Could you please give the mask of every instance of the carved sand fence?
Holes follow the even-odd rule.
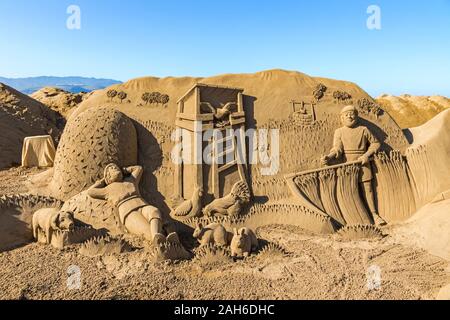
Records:
[[[430,202],[439,191],[434,182],[437,176],[436,169],[427,153],[426,148],[420,147],[412,149],[408,149],[405,156],[398,151],[391,151],[388,156],[385,152],[377,153],[371,161],[372,169],[374,173],[374,182],[375,197],[378,213],[388,222],[397,222],[406,220],[421,207]],[[299,203],[315,213],[329,216],[338,226],[361,225],[373,224],[372,217],[367,207],[359,185],[359,178],[361,166],[359,162],[355,161],[289,175],[285,177],[290,190]]]
[[[214,222],[222,224],[229,232],[235,228],[247,227],[254,230],[260,227],[271,225],[288,225],[297,226],[315,233],[322,234],[330,234],[335,232],[336,230],[331,218],[324,213],[316,212],[301,205],[293,204],[256,204],[252,206],[247,214],[241,216],[225,217],[217,216],[211,217],[193,218],[182,222],[194,229],[200,221],[204,226]]]

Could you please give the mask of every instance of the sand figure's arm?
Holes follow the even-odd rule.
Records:
[[[343,145],[341,137],[341,133],[340,130],[336,130],[334,136],[333,143],[333,147],[328,155],[325,156],[321,158],[321,161],[323,165],[328,165],[329,161],[333,159],[338,159],[342,156],[343,152]]]
[[[368,128],[365,128],[364,133],[365,136],[369,144],[366,153],[358,159],[364,165],[368,163],[370,158],[371,157],[381,148],[381,144],[377,138],[371,132]]]
[[[131,175],[136,181],[138,183],[139,183],[142,177],[143,173],[143,167],[141,166],[131,166],[123,169],[124,172]]]
[[[100,180],[95,183],[89,188],[87,192],[89,196],[95,199],[104,200],[106,199],[106,184],[103,178],[102,180]]]

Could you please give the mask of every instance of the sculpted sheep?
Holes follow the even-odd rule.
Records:
[[[69,230],[73,229],[74,225],[74,215],[70,212],[60,211],[54,208],[45,208],[39,210],[35,212],[32,219],[32,223],[33,235],[36,240],[38,240],[39,232],[41,230],[45,232],[46,238],[46,243],[50,245],[53,232],[58,230],[63,231]]]
[[[230,247],[231,251],[231,256],[240,258],[244,257],[248,257],[250,253],[256,251],[258,248],[258,242],[257,238],[255,234],[251,229],[245,227],[238,230],[234,228],[234,235],[232,239]]]
[[[193,236],[195,238],[199,241],[201,247],[210,244],[214,244],[220,246],[227,246],[229,243],[229,238],[228,233],[222,225],[218,223],[212,223],[204,227],[202,223],[199,223],[194,231]]]

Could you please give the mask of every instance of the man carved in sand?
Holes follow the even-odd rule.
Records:
[[[97,182],[89,188],[88,195],[93,198],[108,201],[114,206],[118,208],[120,221],[131,234],[141,236],[157,245],[163,244],[166,240],[172,242],[179,242],[178,235],[174,233],[169,234],[166,239],[162,232],[162,217],[160,212],[157,208],[150,205],[141,197],[139,190],[139,185],[144,169],[140,166],[133,166],[121,169],[118,165],[113,163],[106,166],[103,179]]]
[[[341,121],[344,126],[336,130],[334,136],[333,148],[327,156],[322,157],[321,161],[323,165],[328,165],[332,159],[342,159],[347,162],[352,161],[357,161],[361,162],[362,168],[359,179],[366,202],[370,210],[376,225],[382,225],[386,223],[379,215],[376,209],[372,184],[373,177],[369,159],[380,149],[381,145],[377,138],[372,134],[368,128],[359,124],[358,110],[353,106],[345,106],[341,112]]]

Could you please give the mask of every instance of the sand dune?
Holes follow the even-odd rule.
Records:
[[[388,111],[402,128],[406,128],[415,127],[423,124],[444,110],[450,108],[450,99],[442,96],[415,96],[406,94],[401,96],[383,95],[375,100],[387,111]]]
[[[244,88],[248,100],[254,109],[254,116],[258,122],[263,123],[271,119],[280,119],[291,113],[291,100],[308,101],[313,100],[313,93],[315,86],[321,83],[328,87],[327,93],[321,101],[333,103],[332,93],[337,90],[347,91],[352,96],[354,101],[361,98],[372,98],[357,85],[350,82],[321,78],[315,78],[299,72],[280,70],[269,70],[251,74],[225,74],[207,78],[189,77],[182,77],[178,78],[172,77],[163,78],[149,77],[134,79],[119,85],[114,85],[103,90],[96,91],[87,99],[81,103],[79,109],[73,113],[77,115],[87,108],[105,106],[112,106],[127,113],[136,114],[145,112],[146,116],[172,122],[175,118],[177,100],[189,90],[195,83],[199,83]],[[155,91],[169,95],[170,101],[163,109],[161,105],[146,106],[141,97],[143,93]],[[107,92],[112,89],[127,92],[127,98],[122,101],[116,98],[112,99],[107,97]],[[138,107],[150,107],[143,110]]]
[[[58,88],[52,87],[46,87],[37,91],[30,95],[34,99],[49,107],[51,109],[59,113],[65,117],[69,116],[72,111],[87,97],[92,93],[72,93]]]
[[[435,203],[431,203],[421,209],[408,221],[400,226],[392,234],[401,241],[408,244],[417,246],[445,259],[450,260],[450,239],[448,231],[450,224],[450,200],[446,200]],[[447,162],[450,157],[450,133],[448,129],[450,126],[450,110],[446,110],[441,113],[425,124],[419,127],[411,129],[414,142],[411,147],[412,148],[422,145],[426,146],[434,157],[429,161],[433,161],[438,177],[429,176],[429,180],[438,184],[441,191],[450,190],[450,167]]]
[[[58,114],[39,102],[3,84],[0,84],[0,133],[0,148],[1,152],[0,163],[0,169],[15,164],[19,164],[21,160],[21,152],[23,140],[27,136],[51,134],[55,140],[59,139],[61,128],[57,126],[61,123],[61,118]]]

